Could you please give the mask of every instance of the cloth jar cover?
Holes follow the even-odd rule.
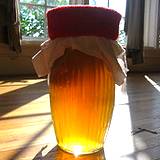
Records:
[[[64,7],[60,7],[50,10],[47,14],[48,21],[48,25],[49,39],[41,44],[41,49],[32,59],[34,67],[39,77],[45,76],[49,74],[54,61],[60,57],[64,54],[66,48],[70,48],[78,50],[82,52],[91,56],[94,56],[103,60],[106,64],[110,66],[112,70],[114,78],[116,84],[121,85],[125,79],[127,70],[124,63],[123,58],[125,53],[123,49],[116,40],[118,36],[119,24],[120,18],[121,18],[120,14],[113,10],[108,9],[100,7],[84,6],[68,6]],[[122,64],[118,63],[118,58]]]

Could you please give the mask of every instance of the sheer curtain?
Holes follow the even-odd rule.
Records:
[[[133,64],[138,64],[143,62],[143,48],[146,47],[151,47],[158,48],[160,43],[160,0],[127,0],[126,10],[125,29],[127,36],[127,45],[126,49],[127,53],[127,56],[132,59]]]
[[[20,29],[20,25],[18,9],[18,0],[1,0],[0,3],[0,37],[0,43],[3,43],[8,44],[11,49],[12,50],[16,52],[14,53],[20,53],[21,51],[20,38],[21,40]]]
[[[132,59],[132,63],[135,64],[143,63],[143,39],[144,21],[144,16],[145,4],[145,0],[127,0],[126,5],[125,23],[125,29],[124,29],[126,33],[127,37],[127,45],[126,49],[127,57]]]
[[[20,27],[19,10],[18,5],[19,7],[18,2],[20,1],[16,0],[11,0],[9,1],[8,2],[8,9],[9,7],[8,14],[8,35],[9,45],[11,49],[17,53],[20,53],[21,51],[21,46],[20,44],[21,40]]]
[[[157,33],[158,25],[158,12],[159,4],[159,0],[145,0],[145,7],[144,24],[144,46],[149,47],[156,47],[154,48],[158,47],[157,41],[158,31]]]
[[[6,22],[7,16],[7,4],[5,0],[1,0],[0,3],[0,43],[8,43],[8,37],[6,35],[8,34],[7,29],[7,20]]]

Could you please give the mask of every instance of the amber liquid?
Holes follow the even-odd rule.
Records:
[[[115,84],[113,78],[112,74],[109,67],[101,60],[95,57],[90,56],[80,52],[76,50],[69,49],[63,56],[56,60],[56,61],[53,65],[50,75],[49,82],[50,98],[52,117],[58,144],[63,150],[73,153],[78,154],[85,154],[97,151],[103,147],[104,140],[106,132],[109,126],[111,120],[114,103]]]

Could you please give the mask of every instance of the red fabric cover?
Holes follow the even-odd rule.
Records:
[[[47,12],[48,26],[48,31],[50,39],[54,39],[58,37],[65,37],[86,36],[97,36],[104,37],[108,39],[116,40],[118,36],[119,30],[119,24],[121,17],[121,15],[117,12],[113,10],[106,8],[91,6],[62,6],[64,7],[60,7],[54,8],[52,9]]]

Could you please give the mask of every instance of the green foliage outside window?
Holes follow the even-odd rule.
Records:
[[[121,45],[125,47],[127,43],[127,40],[126,35],[124,31],[124,21],[125,21],[123,16],[120,22],[119,29],[119,34],[118,41]]]
[[[45,0],[20,0],[20,14],[21,28],[22,36],[24,37],[39,38],[43,38],[47,37],[46,28],[46,24],[45,26],[46,20],[45,22],[46,17],[46,13],[47,9],[52,8],[56,6],[62,5],[66,5],[70,3],[69,2],[68,0],[46,0],[47,4],[45,4]]]
[[[64,5],[68,5],[69,3],[69,1],[67,0],[48,0],[47,3],[48,6],[55,6]]]
[[[24,3],[35,4],[40,4],[44,5],[45,4],[45,0],[20,0],[20,3]]]
[[[44,7],[40,7],[29,5],[21,5],[20,7],[20,11],[21,27],[21,31],[23,36],[26,37],[44,37],[44,21],[45,23],[44,16]]]

